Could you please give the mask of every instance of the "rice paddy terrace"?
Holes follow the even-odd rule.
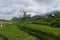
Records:
[[[44,25],[39,25],[30,23],[20,22],[21,23],[13,22],[0,22],[0,24],[4,24],[2,28],[0,25],[0,40],[60,40],[60,28],[56,28]]]
[[[1,27],[0,25],[0,40],[37,40],[37,38],[33,36],[32,36],[27,33],[23,31],[18,29],[16,22],[0,22],[0,24],[4,25]]]

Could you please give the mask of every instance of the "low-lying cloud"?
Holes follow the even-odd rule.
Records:
[[[19,17],[21,15],[22,16],[23,15],[23,11],[27,11],[27,14],[31,14],[33,16],[37,14],[42,14],[52,11],[56,10],[60,10],[60,0],[0,0],[0,19],[10,19],[14,17]]]

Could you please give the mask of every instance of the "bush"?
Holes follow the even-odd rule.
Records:
[[[52,22],[51,25],[53,27],[60,27],[60,21],[54,21],[56,22]]]
[[[50,25],[50,23],[46,22],[32,22],[32,24],[36,24],[43,25]]]
[[[53,21],[60,21],[60,18],[57,18]]]

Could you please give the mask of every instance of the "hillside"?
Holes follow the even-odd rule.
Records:
[[[31,18],[26,18],[21,20],[17,20],[18,18],[14,17],[13,20],[0,20],[0,22],[6,23],[6,24],[3,24],[3,26],[2,27],[0,26],[0,40],[60,40],[60,17],[58,15],[60,14],[58,13],[58,15],[55,14],[56,16],[53,17],[50,14],[49,15],[47,15],[48,18],[45,18],[43,17],[41,18],[42,17],[37,15],[37,16],[35,16]],[[7,24],[7,23],[12,23],[12,24]],[[16,21],[15,20],[16,20]]]

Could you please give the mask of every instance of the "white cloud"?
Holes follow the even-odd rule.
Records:
[[[20,15],[22,15],[24,10],[25,10],[29,13],[27,14],[29,14],[33,15],[31,16],[41,13],[39,14],[44,13],[54,10],[60,10],[60,0],[0,0],[0,19],[11,19],[11,18],[16,16],[17,17]],[[28,11],[29,11],[30,12],[28,12]]]

